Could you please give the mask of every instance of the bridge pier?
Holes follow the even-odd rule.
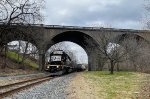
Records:
[[[88,70],[91,71],[98,70],[102,70],[102,65],[100,61],[100,58],[99,53],[97,49],[93,48],[94,49],[90,51],[88,55]]]
[[[43,71],[45,67],[45,54],[44,50],[39,50],[39,71]]]

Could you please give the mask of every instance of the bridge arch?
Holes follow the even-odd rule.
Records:
[[[144,60],[145,58],[142,57],[150,57],[143,54],[147,53],[148,55],[147,50],[148,49],[150,48],[150,42],[148,41],[143,37],[135,33],[122,33],[124,34],[120,34],[113,38],[112,37],[112,41],[110,43],[118,44],[119,45],[123,48],[129,47],[131,47],[129,48],[133,50],[127,50],[129,51],[128,53],[128,57],[131,57],[130,61],[134,62],[136,63],[131,64],[133,63],[127,64],[129,65],[128,67],[126,63],[125,66],[124,65],[123,70],[130,70],[134,71],[133,70],[137,71],[137,67],[142,64],[137,64],[140,63],[141,60],[140,59]],[[133,56],[132,58],[132,53],[135,53],[133,52],[138,52],[134,54],[136,55],[137,54],[141,56],[139,57],[134,56],[136,57]],[[141,65],[140,70],[141,68],[146,70],[146,69],[150,69],[148,68],[144,69],[146,68],[143,66],[142,67]],[[127,44],[124,44],[124,40],[125,42]],[[138,51],[141,51],[139,54]],[[138,60],[140,61],[137,61]]]
[[[82,32],[78,31],[66,31],[68,32],[64,32],[59,34],[55,36],[51,39],[52,45],[53,45],[60,42],[67,41],[75,43],[82,47],[84,49],[88,56],[88,63],[89,67],[88,65],[88,70],[97,70],[98,68],[102,68],[101,67],[98,63],[97,65],[98,61],[97,63],[98,59],[97,60],[98,56],[97,53],[98,52],[96,48],[96,45],[98,45],[96,41],[90,36]],[[49,47],[49,43],[46,48],[47,51]]]
[[[7,34],[3,33],[0,33],[0,48],[1,48],[5,47],[3,46],[6,45],[11,42],[16,41],[20,41],[29,42],[29,44],[31,44],[35,46],[38,51],[39,51],[40,47],[37,41],[38,40],[33,39],[35,38],[32,33],[33,32],[26,30],[28,31],[22,31],[24,30],[21,31],[17,30],[13,30],[6,33]],[[38,60],[39,61],[39,65],[40,65],[40,61]],[[39,52],[38,53],[39,55]]]
[[[19,41],[17,40],[27,41],[31,43],[37,47],[38,49],[38,44],[37,44],[35,39],[34,41],[34,37],[32,35],[25,33],[27,32],[22,32],[15,31],[11,32],[10,32],[5,35],[4,33],[1,33],[0,42],[0,46],[2,46],[12,41]]]
[[[130,39],[128,38],[132,39],[131,38],[136,40],[138,42],[144,42],[148,44],[150,43],[149,41],[148,41],[143,37],[135,33],[130,34],[132,33],[124,33],[119,35],[117,35],[114,39],[113,37],[112,42],[119,43],[126,39]]]

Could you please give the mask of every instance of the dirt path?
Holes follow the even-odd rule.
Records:
[[[92,86],[92,83],[82,76],[82,73],[78,73],[75,77],[71,82],[69,85],[69,88],[66,90],[68,99],[100,99],[97,97],[96,96],[95,90],[96,90],[94,86]]]

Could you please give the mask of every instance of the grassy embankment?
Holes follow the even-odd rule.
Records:
[[[135,97],[139,97],[140,95],[141,82],[143,78],[144,73],[127,72],[116,72],[112,75],[108,73],[110,72],[104,71],[93,71],[91,72],[84,72],[83,74],[84,78],[90,82],[89,85],[94,87],[93,88],[95,93],[99,98],[100,99],[138,99]]]
[[[7,53],[7,57],[17,62],[21,62],[22,61],[22,57],[23,56],[19,55],[19,60],[18,58],[18,54],[12,51],[8,51]],[[38,64],[37,64],[33,61],[27,58],[27,59],[24,60],[23,64],[29,66],[31,66],[33,68],[38,68]]]

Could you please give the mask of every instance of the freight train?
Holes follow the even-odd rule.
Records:
[[[73,62],[72,62],[70,57],[62,50],[56,50],[54,51],[50,54],[50,57],[48,62],[47,62],[45,66],[45,70],[51,73],[51,75],[60,75],[65,74],[71,72],[78,71],[76,72],[86,70],[86,67],[84,65],[80,64],[73,65]]]
[[[46,64],[45,70],[50,72],[51,73],[63,74],[67,73],[72,70],[74,70],[74,66],[71,65],[71,60],[69,56],[62,50],[57,50],[53,51],[50,55],[50,56],[49,60]]]

